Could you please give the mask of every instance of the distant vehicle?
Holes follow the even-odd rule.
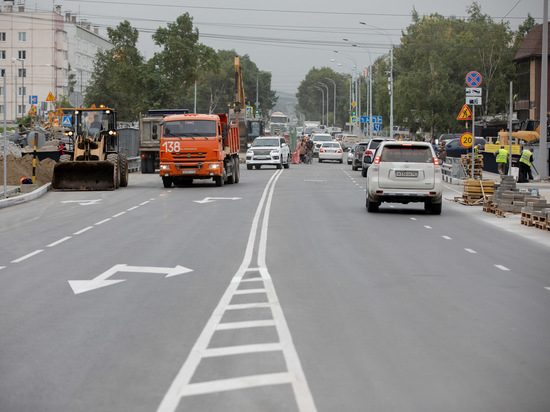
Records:
[[[361,167],[362,167],[363,155],[368,146],[368,142],[361,142],[356,145],[353,160],[351,166],[352,164],[352,170],[356,171],[357,170]]]
[[[357,143],[354,143],[350,148],[347,153],[347,164],[350,165],[352,164],[355,152],[355,149],[357,145]]]
[[[443,188],[441,167],[430,143],[425,142],[383,141],[376,152],[372,165],[367,172],[366,207],[369,212],[377,212],[382,202],[396,203],[423,202],[425,210],[433,214],[441,215],[442,205],[442,194]]]
[[[322,142],[318,152],[319,163],[320,163],[326,160],[333,160],[337,161],[342,164],[343,160],[343,151],[340,145],[336,140],[331,142]]]
[[[288,168],[290,167],[291,159],[290,149],[284,137],[282,136],[260,136],[255,139],[246,153],[246,161],[247,169],[250,170],[254,167],[259,170],[262,165],[269,165],[276,166],[277,169]]]
[[[376,138],[372,138],[368,143],[367,147],[364,152],[362,156],[361,166],[362,172],[362,176],[365,177],[367,176],[367,171],[371,164],[370,160],[374,158],[374,152],[383,141],[388,140],[393,140],[395,139]]]
[[[278,132],[281,136],[288,131],[289,125],[289,118],[284,113],[280,112],[274,112],[270,117],[270,128],[269,128],[271,135],[275,136]]]
[[[459,138],[461,137],[461,133],[444,133],[446,134],[441,134],[439,138],[437,140],[437,144],[441,144],[441,142],[446,142],[453,139]]]
[[[321,145],[321,143],[326,141],[328,142],[333,141],[333,137],[329,134],[325,133],[316,133],[312,134],[311,139],[315,145],[313,155],[314,157],[318,157],[319,151],[319,149]]]
[[[464,154],[472,153],[472,148],[464,148],[460,143],[460,138],[456,139],[448,140],[445,146],[446,156],[449,157],[459,157]],[[480,145],[480,152],[485,151],[486,139],[479,137],[475,137],[475,145]]]

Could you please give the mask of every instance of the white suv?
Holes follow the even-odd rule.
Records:
[[[273,165],[280,169],[283,167],[288,169],[290,167],[291,159],[290,149],[284,137],[280,136],[258,136],[253,142],[251,146],[246,153],[246,161],[247,169],[250,170],[254,167],[259,170],[262,165]]]
[[[398,203],[423,202],[425,209],[433,214],[441,215],[442,203],[442,193],[443,187],[441,166],[430,143],[424,142],[384,141],[376,150],[372,164],[368,169],[367,175],[366,206],[369,212],[377,212],[379,207],[382,202]]]

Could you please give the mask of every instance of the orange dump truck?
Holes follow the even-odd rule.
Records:
[[[164,187],[169,188],[173,185],[189,185],[196,179],[213,179],[217,186],[222,186],[226,183],[238,183],[240,178],[239,167],[239,126],[230,122],[227,114],[181,114],[165,117],[161,129],[160,152],[160,174]]]

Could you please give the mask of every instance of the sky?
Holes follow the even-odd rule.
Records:
[[[272,89],[282,93],[294,95],[299,85],[311,68],[329,67],[341,73],[351,73],[353,65],[359,68],[367,66],[378,57],[389,52],[391,45],[399,45],[402,32],[412,23],[411,14],[414,8],[420,15],[438,14],[448,17],[465,18],[472,1],[440,0],[346,0],[341,3],[330,0],[279,0],[275,2],[251,1],[234,3],[220,0],[164,0],[159,3],[153,0],[26,0],[25,5],[28,11],[41,11],[52,10],[54,5],[62,5],[62,13],[69,12],[99,27],[101,35],[106,36],[106,27],[115,27],[122,21],[127,20],[140,31],[139,51],[148,59],[160,50],[150,38],[158,27],[166,27],[167,22],[173,22],[179,16],[187,12],[193,17],[194,26],[199,30],[200,42],[215,49],[235,50],[239,55],[248,55],[260,70],[272,72]],[[508,21],[513,30],[523,23],[529,12],[538,23],[542,23],[544,0],[477,0],[482,12],[491,16],[495,22]],[[16,5],[25,0],[15,0]],[[255,91],[246,91],[247,95]]]

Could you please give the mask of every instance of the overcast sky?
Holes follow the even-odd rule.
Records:
[[[369,65],[370,60],[388,52],[391,43],[399,45],[401,32],[411,23],[411,13],[414,8],[420,15],[436,13],[446,16],[466,17],[471,1],[441,0],[349,0],[345,1],[321,0],[293,0],[232,2],[219,0],[163,0],[160,4],[153,0],[124,0],[118,1],[100,0],[26,0],[26,10],[51,10],[54,4],[61,5],[64,13],[69,11],[100,27],[100,34],[106,35],[105,27],[114,27],[124,20],[128,20],[132,26],[140,30],[140,50],[146,58],[152,57],[154,52],[159,50],[151,39],[151,34],[159,27],[165,27],[167,22],[174,22],[176,17],[187,12],[193,17],[194,24],[199,30],[200,42],[217,49],[234,49],[241,55],[248,54],[261,70],[271,71],[273,75],[272,88],[278,91],[295,94],[299,84],[312,67],[330,67],[339,72],[351,72],[351,67],[356,63],[358,67]],[[510,27],[516,29],[530,13],[538,22],[542,24],[543,0],[477,0],[483,13],[490,15],[497,23],[503,19],[510,22]],[[361,48],[353,47],[350,43],[360,44]],[[361,20],[370,26],[360,25]]]

